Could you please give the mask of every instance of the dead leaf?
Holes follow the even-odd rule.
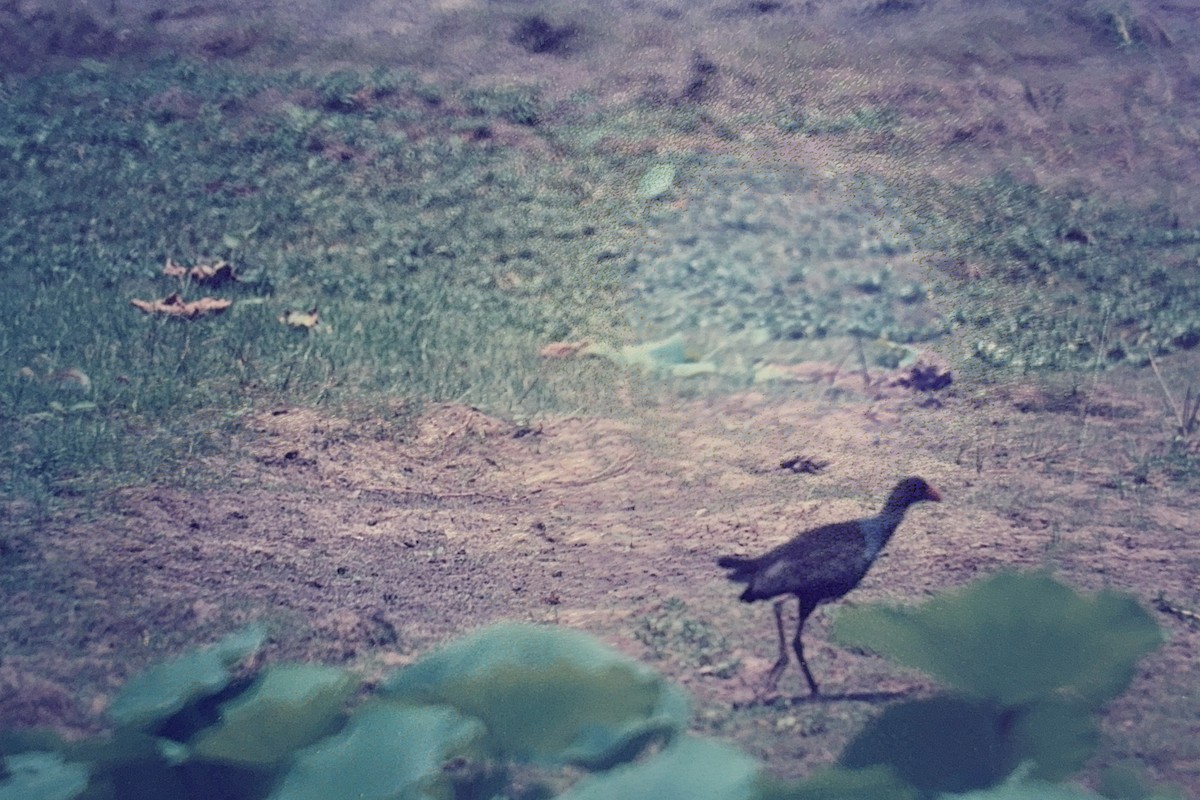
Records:
[[[317,307],[306,312],[293,310],[289,310],[279,318],[280,322],[290,326],[307,329],[312,329],[320,324]]]
[[[222,312],[232,305],[232,301],[227,299],[213,298],[203,298],[190,302],[183,301],[180,295],[176,292],[159,301],[131,300],[131,304],[146,313],[159,314],[189,319]]]
[[[223,260],[217,261],[211,264],[199,264],[189,268],[176,263],[169,256],[162,270],[163,274],[172,277],[186,277],[197,283],[214,285],[218,285],[230,281],[236,280],[231,263]]]
[[[802,455],[796,455],[783,460],[780,464],[780,469],[787,469],[799,474],[819,474],[825,467],[829,465],[830,461]]]
[[[565,358],[573,356],[579,353],[579,351],[588,346],[588,342],[585,341],[581,342],[555,342],[547,345],[541,349],[540,356],[544,358]]]
[[[950,370],[936,363],[927,363],[923,360],[919,360],[891,382],[894,385],[904,387],[920,392],[933,392],[950,386],[953,382],[953,376]]]
[[[85,392],[90,390],[92,383],[90,377],[84,372],[77,368],[69,368],[56,371],[47,376],[48,382],[57,388]]]

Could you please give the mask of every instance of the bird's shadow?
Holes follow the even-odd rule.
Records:
[[[843,701],[876,703],[899,699],[912,694],[915,690],[901,690],[899,691],[882,691],[848,692],[833,694],[821,694],[814,696],[810,695],[790,698],[791,705],[795,705],[807,703],[823,703]]]

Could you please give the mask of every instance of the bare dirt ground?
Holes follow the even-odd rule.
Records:
[[[629,406],[620,418],[545,417],[527,428],[460,406],[426,407],[416,420],[340,418],[304,408],[278,408],[246,421],[229,457],[197,466],[213,479],[209,488],[129,487],[22,533],[4,565],[0,715],[6,723],[92,731],[111,693],[134,671],[254,618],[275,623],[270,658],[346,663],[376,676],[473,627],[502,619],[552,622],[591,631],[640,659],[653,655],[636,633],[673,598],[685,604],[681,615],[714,626],[742,667],[725,679],[692,668],[688,652],[668,646],[655,666],[693,692],[699,728],[761,755],[780,774],[800,775],[829,762],[880,703],[853,699],[862,692],[927,690],[927,678],[826,644],[829,611],[817,613],[810,634],[813,667],[830,696],[822,702],[736,712],[774,656],[769,607],[741,605],[713,563],[718,554],[761,551],[807,526],[871,512],[896,477],[921,473],[940,489],[946,502],[917,507],[851,601],[914,602],[1004,567],[1045,568],[1082,590],[1116,587],[1151,605],[1160,594],[1186,608],[1200,607],[1200,497],[1152,464],[1171,437],[1172,417],[1150,373],[1118,372],[1072,382],[986,387],[961,379],[937,396],[865,386],[854,375],[797,384],[794,391]],[[296,54],[309,46],[322,63],[380,61],[473,79],[536,74],[556,93],[596,89],[598,104],[659,89],[669,99],[688,91],[700,52],[718,64],[722,83],[707,103],[752,107],[757,92],[778,91],[769,57],[788,40],[815,65],[811,84],[796,87],[797,102],[852,105],[864,97],[924,110],[926,152],[896,155],[883,144],[847,153],[780,152],[768,133],[737,146],[789,163],[852,160],[895,174],[929,169],[964,176],[1008,165],[1049,186],[1078,182],[1116,192],[1150,192],[1191,210],[1196,128],[1169,115],[1200,89],[1184,79],[1197,55],[1177,36],[1184,5],[1134,3],[1155,59],[1106,62],[1096,30],[1037,31],[1017,6],[985,14],[981,4],[913,3],[914,13],[866,14],[879,3],[588,4],[592,14],[614,13],[611,37],[591,30],[574,53],[545,57],[490,38],[489,19],[510,26],[516,4],[448,0],[427,5],[362,2],[335,12],[299,2],[286,7],[115,5],[131,31],[214,57],[268,57],[272,24],[289,26]],[[1129,760],[1200,795],[1200,625],[1155,611],[1170,641],[1140,665],[1133,687],[1106,714],[1098,767]],[[1163,360],[1164,373],[1184,386],[1200,361],[1188,354]],[[797,454],[830,462],[820,475],[799,475],[779,465]],[[996,32],[987,46],[967,35],[986,22]],[[730,149],[730,141],[699,132],[700,145]],[[874,68],[890,58],[908,65],[898,72]],[[803,694],[794,670],[784,688]]]
[[[1131,478],[1140,445],[1162,436],[1163,406],[1148,384],[1125,392],[1099,385],[1082,395],[1020,388],[981,397],[948,389],[936,402],[901,388],[863,390],[830,402],[826,383],[803,387],[806,400],[753,393],[631,410],[628,419],[548,418],[528,429],[453,404],[427,408],[409,433],[296,408],[278,408],[246,424],[243,459],[211,465],[223,475],[220,486],[204,491],[139,486],[111,494],[104,508],[62,516],[39,532],[15,568],[32,588],[6,596],[2,630],[8,651],[0,677],[0,707],[10,724],[53,724],[84,731],[124,678],[171,653],[254,618],[275,624],[270,658],[346,663],[376,676],[473,627],[502,619],[558,623],[594,632],[639,659],[654,656],[637,632],[677,600],[683,618],[712,626],[741,666],[730,678],[696,671],[689,643],[667,641],[655,666],[694,694],[701,729],[739,742],[784,774],[800,775],[830,761],[880,702],[872,694],[932,689],[925,677],[895,669],[881,659],[839,650],[826,643],[828,611],[814,617],[810,657],[828,695],[822,702],[739,712],[773,658],[774,636],[768,605],[741,605],[712,562],[719,553],[759,551],[810,525],[868,513],[897,475],[923,474],[944,493],[945,503],[917,508],[851,601],[915,602],[1001,568],[1047,568],[1082,590],[1114,588],[1133,593],[1149,606],[1158,594],[1194,605],[1200,569],[1197,498],[1152,474],[1139,486]],[[1108,710],[1102,764],[1136,758],[1160,778],[1195,787],[1200,627],[1161,613],[1170,642],[1142,663],[1132,689]],[[831,462],[819,475],[797,475],[780,463],[797,454]],[[783,689],[803,698],[803,683],[793,670]]]

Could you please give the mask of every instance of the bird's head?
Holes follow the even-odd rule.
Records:
[[[914,476],[903,479],[897,484],[888,499],[887,506],[891,508],[905,508],[915,503],[924,501],[941,502],[941,497],[937,490],[922,478]]]

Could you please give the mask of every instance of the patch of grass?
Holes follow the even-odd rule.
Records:
[[[656,609],[640,619],[633,635],[647,647],[655,660],[674,658],[685,668],[696,670],[701,674],[725,678],[732,677],[740,668],[740,661],[734,657],[728,641],[708,623],[689,616],[686,604],[677,598],[669,598]]]
[[[1169,406],[1175,422],[1175,439],[1185,445],[1200,428],[1200,393],[1194,385],[1189,384],[1180,402],[1170,390],[1156,361],[1151,356],[1150,363]]]
[[[452,111],[430,115],[431,88],[402,73],[261,74],[163,59],[134,71],[97,63],[6,83],[6,113],[0,121],[0,176],[8,194],[0,220],[0,260],[6,288],[0,299],[0,474],[29,497],[53,497],[70,487],[144,478],[223,444],[222,426],[260,403],[319,403],[396,396],[467,402],[507,414],[531,414],[559,403],[576,407],[595,394],[595,365],[546,374],[537,360],[540,345],[617,325],[616,279],[601,253],[621,246],[578,211],[587,189],[580,180],[451,133]],[[231,298],[234,306],[221,316],[187,321],[150,317],[130,307],[131,298],[158,299],[177,291],[187,301],[210,295]],[[186,265],[228,259],[242,280],[214,290],[160,273],[167,257]],[[321,323],[310,331],[280,323],[285,312],[316,307]]]
[[[1173,439],[1150,454],[1134,466],[1129,476],[1135,485],[1143,485],[1149,483],[1152,476],[1156,471],[1175,483],[1200,483],[1200,450],[1194,445],[1180,439]]]
[[[517,86],[491,87],[472,90],[467,93],[466,99],[468,106],[473,114],[484,117],[499,118],[512,123],[529,126],[536,126],[545,112],[541,97],[540,89],[534,86],[521,85]]]
[[[42,69],[50,62],[82,57],[100,58],[137,52],[149,45],[145,31],[116,19],[93,13],[82,3],[35,5],[29,4],[5,3],[0,8],[0,65],[17,70]]]
[[[917,238],[929,249],[947,253],[951,259],[980,266],[979,275],[947,286],[953,308],[952,318],[970,356],[989,369],[1023,372],[1032,370],[1080,368],[1120,364],[1148,365],[1151,357],[1200,346],[1200,276],[1193,267],[1200,256],[1200,227],[1187,224],[1165,207],[1140,209],[1105,203],[1093,197],[1042,191],[1002,175],[973,187],[945,189],[933,187],[912,194]]]
[[[807,114],[786,114],[777,118],[776,125],[783,132],[814,136],[829,135],[840,135],[858,133],[880,133],[895,128],[900,122],[900,114],[893,109],[885,107],[864,106],[843,114],[834,114],[818,112]]]

